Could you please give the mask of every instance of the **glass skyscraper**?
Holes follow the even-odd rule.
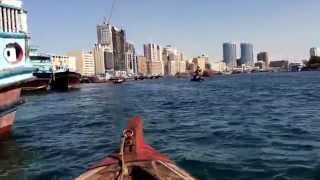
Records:
[[[224,43],[223,46],[223,62],[227,63],[225,64],[231,66],[236,66],[237,57],[236,54],[236,44],[232,43]]]
[[[253,66],[254,64],[253,46],[253,45],[249,43],[241,43],[240,48],[241,46],[241,64],[243,64]]]

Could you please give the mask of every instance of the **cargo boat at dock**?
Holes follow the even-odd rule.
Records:
[[[81,76],[79,73],[70,71],[67,69],[68,70],[57,71],[53,73],[53,77],[51,85],[52,90],[61,91],[75,90],[80,89],[80,84]]]
[[[52,60],[50,55],[46,54],[39,53],[37,49],[34,48],[30,50],[29,58],[30,56],[30,61],[35,70],[33,74],[35,77],[35,79],[26,83],[23,84],[22,91],[27,93],[30,92],[37,92],[41,91],[42,92],[46,92],[50,90],[51,82],[53,78],[53,75]]]
[[[17,108],[23,101],[21,97],[21,85],[29,80],[33,79],[32,73],[34,69],[29,62],[28,57],[28,42],[27,25],[26,21],[27,17],[26,11],[22,9],[22,2],[20,1],[4,0],[0,2],[0,16],[2,17],[0,20],[0,51],[2,51],[0,54],[0,137],[9,133],[14,123]]]

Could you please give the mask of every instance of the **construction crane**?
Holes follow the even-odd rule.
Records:
[[[117,0],[113,0],[112,3],[112,4],[109,16],[107,20],[107,22],[105,17],[105,23],[106,21],[108,25],[109,24],[110,24],[111,19],[113,14],[114,8],[115,10],[115,5]]]

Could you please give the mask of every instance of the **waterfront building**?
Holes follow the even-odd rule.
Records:
[[[163,67],[162,62],[157,62],[147,61],[147,75],[163,75]]]
[[[249,43],[241,43],[240,48],[241,46],[241,64],[244,65],[242,64],[249,66],[253,66],[254,64],[253,46],[253,45]]]
[[[105,66],[106,72],[113,72],[114,70],[114,59],[113,50],[108,48],[104,49],[104,54]]]
[[[104,76],[106,71],[105,64],[105,48],[100,44],[96,44],[93,51],[95,67],[95,74],[99,76]]]
[[[76,63],[76,58],[72,56],[58,55],[53,55],[51,56],[52,60],[53,68],[53,72],[64,71],[68,70],[74,72],[78,72],[77,66]]]
[[[174,61],[168,61],[168,71],[166,75],[171,76],[175,76],[178,72],[177,68],[179,68],[175,65],[177,65],[176,61],[172,60]]]
[[[314,47],[310,49],[310,57],[320,57],[320,48]]]
[[[144,56],[146,57],[148,61],[155,62],[162,62],[162,49],[160,45],[152,44],[144,44]]]
[[[259,54],[258,52],[257,59],[258,63],[259,61],[263,62],[263,69],[268,69],[269,65],[269,56],[267,52],[260,52]]]
[[[186,71],[187,65],[185,60],[181,60],[183,61],[180,61],[179,71],[177,72],[182,73],[186,73]]]
[[[212,63],[211,63],[210,67],[212,68],[209,68],[213,71],[217,72],[221,72],[225,71],[226,68],[227,70],[227,66],[225,62],[214,62]]]
[[[164,48],[163,49],[162,57],[164,66],[164,75],[174,76],[175,74],[180,73],[184,73],[186,68],[185,66],[186,66],[185,62],[183,60],[183,54],[176,49],[169,45]]]
[[[147,64],[148,74],[151,75],[164,75],[164,68],[162,54],[162,49],[160,45],[152,44],[144,44],[144,56],[145,56],[147,60]]]
[[[278,61],[271,61],[269,67],[270,65],[270,68],[274,71],[278,71],[276,72],[282,71],[280,72],[285,72],[289,70],[289,61],[287,60],[282,60]]]
[[[131,73],[134,69],[138,69],[132,64],[133,68],[128,70],[129,65],[130,66],[130,62],[135,62],[134,55],[130,52],[126,52],[126,34],[124,30],[111,25],[105,22],[102,24],[97,26],[97,46],[100,46],[100,49],[96,49],[99,55],[96,55],[97,61],[101,62],[102,50],[104,55],[103,54],[104,63],[98,63],[97,67],[104,64],[105,73],[111,76],[116,76],[116,74],[121,74],[121,76],[126,76],[126,73]],[[97,73],[101,74],[103,68],[101,67],[96,69],[100,70]]]
[[[147,58],[144,56],[137,56],[138,68],[138,73],[143,75],[147,75],[148,71],[147,70]]]
[[[77,72],[84,76],[92,76],[96,75],[95,70],[95,66],[93,53],[91,52],[85,52],[81,50],[80,51],[76,51],[68,52],[67,54],[68,56],[72,56],[76,58],[76,62]]]
[[[234,43],[224,43],[223,46],[223,62],[227,65],[233,67],[237,65],[237,58],[236,51],[237,53],[236,44]]]
[[[114,26],[112,28],[112,33],[113,51],[114,70],[115,71],[126,71],[125,50],[126,36],[124,29],[119,29]]]
[[[203,56],[199,56],[195,58],[193,58],[193,61],[192,61],[195,66],[195,67],[199,67],[203,72],[206,68],[206,64],[207,64],[209,60],[208,56],[202,55]]]
[[[125,60],[126,64],[127,74],[129,74],[133,75],[137,73],[137,62],[136,58],[134,45],[131,43],[126,42]]]
[[[106,46],[106,48],[108,48],[113,49],[113,45],[112,32],[112,26],[108,24],[107,25],[105,21],[103,24],[99,25],[97,25],[97,37],[98,41],[97,44],[100,44],[102,46]]]

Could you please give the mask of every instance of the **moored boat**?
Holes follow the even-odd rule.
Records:
[[[35,77],[35,79],[26,83],[23,84],[22,89],[23,92],[37,92],[41,91],[45,92],[50,90],[50,86],[53,76],[52,65],[51,56],[46,54],[42,54],[38,52],[38,50],[34,48],[30,50],[30,61],[34,68],[36,68],[33,74]]]
[[[58,91],[66,91],[71,90],[80,89],[80,84],[81,76],[79,73],[70,71],[69,70],[61,71],[54,72],[52,81],[51,86],[52,89]]]
[[[28,38],[26,21],[26,11],[22,9],[22,2],[17,0],[15,1],[4,0],[0,2],[0,18],[0,42],[0,137],[10,132],[11,128],[14,124],[17,107],[19,105],[23,102],[21,99],[21,85],[29,80],[33,79],[32,73],[34,69],[29,62],[28,57]],[[9,17],[3,13],[9,11],[13,18]]]
[[[149,180],[168,179],[175,180],[195,180],[195,178],[190,175],[185,171],[180,168],[171,160],[167,156],[162,154],[158,152],[149,145],[144,142],[143,129],[143,122],[139,117],[135,117],[129,121],[128,127],[123,131],[123,135],[120,150],[109,156],[96,165],[94,166],[77,178],[77,180],[98,180],[102,179],[107,180],[115,180],[119,179],[134,180],[134,179]]]
[[[109,79],[115,84],[120,84],[125,82],[126,81],[125,78],[120,77],[116,77],[116,78]]]

